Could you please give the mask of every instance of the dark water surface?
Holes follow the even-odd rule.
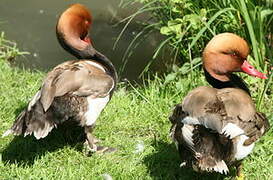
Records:
[[[107,56],[119,70],[122,65],[122,58],[131,41],[140,30],[140,26],[134,22],[127,29],[118,44],[116,49],[113,51],[113,46],[117,36],[121,31],[124,25],[114,26],[112,25],[136,11],[137,6],[128,6],[124,8],[119,8],[118,6],[121,0],[79,0],[77,1],[73,0],[69,1],[61,0],[1,0],[0,11],[0,30],[5,32],[7,39],[16,41],[20,50],[27,51],[31,54],[16,59],[17,63],[27,68],[43,70],[47,71],[66,60],[76,59],[60,47],[55,36],[55,26],[59,14],[71,4],[76,3],[81,3],[87,6],[92,12],[94,21],[91,30],[91,34],[95,48]],[[153,35],[142,42],[134,51],[130,58],[125,70],[122,74],[122,78],[127,78],[132,80],[136,80],[139,74],[143,69],[152,57],[155,47],[158,46],[160,37],[157,35]],[[137,20],[140,21],[148,18],[144,16],[140,16]]]

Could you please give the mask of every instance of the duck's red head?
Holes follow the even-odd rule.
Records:
[[[247,62],[247,57],[249,54],[249,47],[246,41],[240,37],[234,34],[230,33],[224,33],[217,35],[208,43],[203,52],[203,66],[206,71],[212,76],[217,79],[221,81],[229,81],[229,74],[233,72],[244,72],[248,74],[259,78],[266,79],[266,75],[260,72]]]
[[[61,14],[58,20],[56,28],[57,36],[60,43],[64,48],[70,52],[75,55],[76,53],[70,51],[83,51],[87,49],[88,47],[92,46],[91,40],[89,36],[89,30],[92,23],[92,17],[89,10],[84,6],[80,4],[73,4]]]

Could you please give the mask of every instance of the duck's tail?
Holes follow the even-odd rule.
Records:
[[[227,138],[219,134],[208,129],[201,125],[184,125],[182,129],[182,134],[184,142],[192,151],[196,160],[193,164],[195,170],[200,171],[206,171],[210,172],[214,171],[223,174],[227,174],[229,171],[228,167],[224,160],[228,153],[228,149],[231,149],[231,141]]]
[[[46,137],[50,131],[54,128],[55,124],[52,120],[52,114],[50,109],[45,112],[39,100],[40,98],[40,91],[37,92],[37,93],[29,103],[27,108],[22,111],[18,116],[15,121],[12,127],[3,134],[2,137],[4,137],[10,134],[19,135],[23,135],[25,136],[30,135],[33,133],[36,139],[38,139]]]
[[[211,157],[207,157],[203,156],[203,158],[201,158],[199,163],[199,167],[202,171],[206,171],[210,172],[214,171],[222,174],[228,174],[229,170],[225,162],[224,161],[224,160],[217,161]],[[210,161],[212,165],[208,165],[207,162],[208,162]]]

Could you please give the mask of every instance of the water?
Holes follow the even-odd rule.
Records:
[[[85,5],[91,10],[94,21],[90,33],[94,43],[94,47],[108,57],[119,70],[123,66],[122,58],[126,49],[131,41],[140,30],[140,26],[134,22],[128,27],[118,44],[117,48],[113,51],[113,45],[119,33],[120,33],[124,25],[114,26],[112,25],[127,16],[136,11],[137,6],[128,6],[122,9],[118,7],[120,0],[99,0],[91,1],[81,0],[77,1],[53,0],[24,0],[20,1],[16,0],[1,0],[0,13],[0,31],[4,31],[6,33],[6,37],[10,40],[16,41],[20,50],[27,51],[31,54],[16,59],[16,63],[22,67],[47,71],[51,69],[58,64],[66,60],[71,60],[75,58],[62,49],[58,43],[55,34],[55,27],[57,20],[59,14],[71,4],[76,3],[80,3]],[[127,78],[135,81],[140,73],[151,59],[155,48],[159,44],[158,35],[153,35],[141,43],[134,51],[129,60],[123,73],[121,73],[123,78]],[[141,21],[148,18],[146,14],[137,18]]]

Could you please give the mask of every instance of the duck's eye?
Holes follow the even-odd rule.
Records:
[[[227,51],[229,52],[224,52],[224,54],[229,55],[235,57],[239,57],[239,54],[235,51]]]
[[[236,52],[233,52],[229,55],[236,56],[237,56]]]

